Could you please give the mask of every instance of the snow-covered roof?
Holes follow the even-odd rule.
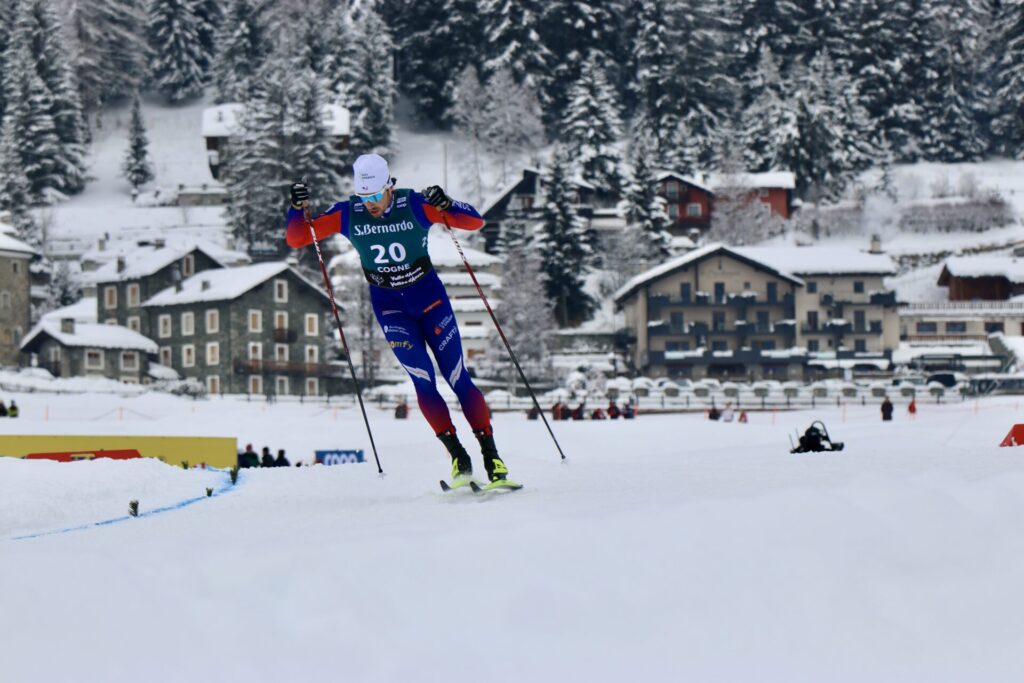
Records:
[[[880,253],[872,253],[849,247],[817,246],[776,246],[772,247],[737,247],[736,251],[750,258],[770,265],[774,268],[801,276],[855,274],[892,275],[897,272],[897,265],[889,255]]]
[[[322,288],[310,281],[286,262],[278,261],[238,267],[203,271],[183,281],[179,292],[174,286],[166,288],[144,302],[143,306],[162,306],[188,304],[200,302],[234,300],[271,278],[289,270],[326,298]]]
[[[198,249],[223,267],[250,262],[249,257],[242,253],[229,250],[203,241],[180,239],[158,246],[154,244],[134,245],[127,243],[119,245],[116,249],[90,252],[99,255],[104,264],[94,271],[82,274],[82,281],[87,284],[105,282],[125,281],[137,279],[151,275]],[[124,270],[118,272],[118,259],[123,257]]]
[[[73,319],[77,323],[97,323],[97,301],[95,297],[86,297],[75,303],[43,314],[40,320],[49,321],[59,321],[63,319]]]
[[[156,363],[150,363],[148,370],[148,375],[153,378],[159,380],[178,380],[180,377],[179,373],[170,367]]]
[[[244,105],[239,103],[227,103],[204,109],[202,117],[202,135],[207,138],[214,137],[228,137],[234,134],[238,126],[238,119],[244,111]],[[350,112],[344,107],[334,104],[326,104],[322,106],[323,116],[323,122],[328,129],[329,134],[335,136],[344,136],[350,134]]]
[[[978,256],[952,257],[946,260],[945,269],[951,276],[963,278],[998,277],[1003,277],[1012,282],[1024,282],[1024,258],[1018,258],[1010,256],[980,255]],[[939,284],[943,284],[941,276]]]
[[[9,230],[0,230],[0,253],[29,257],[35,256],[38,252],[28,244],[16,238],[13,234],[13,227]]]
[[[161,248],[175,248],[187,252],[197,247],[225,266],[246,264],[252,260],[246,253],[228,249],[210,240],[196,238],[192,236],[168,234],[164,231],[154,229],[152,237],[140,239],[137,235],[130,239],[108,239],[103,241],[103,249],[96,245],[81,254],[81,261],[89,261],[99,264],[104,264],[115,260],[120,256],[132,258],[142,250],[153,250]]]
[[[613,298],[615,302],[619,303],[643,285],[670,274],[688,265],[699,261],[720,251],[735,258],[745,261],[756,260],[767,270],[774,271],[776,275],[802,286],[803,281],[787,272],[779,269],[774,266],[752,258],[738,249],[734,249],[719,243],[712,243],[685,253],[635,276],[614,293]]]
[[[19,347],[24,349],[34,341],[40,334],[47,334],[64,346],[113,349],[139,350],[148,353],[157,353],[158,348],[155,342],[140,334],[122,326],[90,323],[75,323],[73,333],[62,332],[60,320],[47,319],[43,318],[22,340]]]
[[[714,189],[723,188],[785,189],[790,190],[795,189],[795,174],[789,171],[772,171],[760,173],[733,173],[729,174],[717,173],[708,174],[706,182]]]
[[[701,179],[672,171],[660,171],[655,177],[657,182],[661,182],[670,178],[681,180],[686,183],[712,194],[714,193],[713,189]]]

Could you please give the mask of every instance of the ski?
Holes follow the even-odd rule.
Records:
[[[469,484],[473,492],[477,494],[483,494],[496,491],[506,491],[510,492],[522,489],[524,485],[508,480],[497,480],[482,487],[473,480]]]
[[[444,480],[440,480],[439,482],[442,492],[446,493],[452,491],[462,488],[466,488],[467,484],[472,485],[476,483],[474,481],[467,479],[463,479],[463,480],[450,483]]]

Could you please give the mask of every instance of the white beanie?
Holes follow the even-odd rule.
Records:
[[[377,154],[364,154],[357,158],[353,165],[355,194],[360,195],[367,195],[379,192],[389,185],[390,175],[387,161],[381,156]]]

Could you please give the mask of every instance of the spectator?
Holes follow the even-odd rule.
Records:
[[[734,418],[734,411],[732,407],[731,402],[727,402],[726,405],[721,414],[721,420],[724,422],[732,422]]]
[[[623,419],[633,419],[635,415],[635,411],[633,407],[631,400],[625,405],[623,409],[622,414]]]
[[[279,449],[274,464],[277,467],[289,467],[290,463],[286,457],[284,449]]]
[[[533,405],[528,411],[527,416],[529,420],[538,420],[540,412],[536,406],[537,405]]]
[[[893,404],[887,396],[886,396],[881,405],[881,413],[883,421],[891,421],[893,416],[894,408]]]
[[[614,400],[610,400],[607,412],[609,418],[614,420],[619,418],[621,413],[619,409]]]
[[[265,467],[275,467],[275,461],[273,456],[270,451],[270,447],[264,446],[262,450],[262,455],[260,463],[260,466]]]
[[[552,407],[552,419],[557,421],[562,419],[562,404],[560,401],[556,401]]]
[[[590,419],[597,420],[603,420],[607,419],[605,412],[602,408],[598,407],[593,412]]]
[[[19,415],[19,409],[15,401],[12,398],[11,404],[8,410],[8,416],[12,418],[17,418]]]
[[[576,408],[572,410],[571,415],[572,420],[583,420],[585,417],[585,409],[584,402],[580,402]]]
[[[708,412],[708,419],[714,421],[718,421],[721,417],[721,412],[713,402],[712,406]]]
[[[259,467],[259,456],[253,449],[252,443],[246,445],[245,451],[239,455],[238,467],[242,468],[252,468]]]
[[[908,412],[912,415],[916,415],[917,410],[916,405],[916,399],[912,399],[908,407]]]
[[[0,400],[0,417],[7,417],[8,415],[8,410],[4,402],[5,401]]]
[[[744,424],[748,423],[748,417],[746,412],[745,411],[741,411],[738,418],[738,423],[742,423]]]
[[[396,405],[395,412],[395,419],[406,419],[408,416],[408,406],[405,398],[403,396]]]

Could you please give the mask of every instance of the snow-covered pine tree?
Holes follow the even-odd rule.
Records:
[[[361,9],[356,20],[360,28],[358,50],[358,76],[346,103],[351,115],[351,127],[350,148],[355,155],[374,152],[388,157],[393,142],[396,84],[393,75],[393,44],[388,26],[373,7],[366,7]]]
[[[561,139],[566,144],[582,178],[596,187],[600,193],[616,198],[621,193],[622,179],[618,147],[622,134],[622,126],[618,110],[618,98],[605,76],[596,54],[591,54],[590,58],[583,64],[578,81],[570,88],[561,129]]]
[[[464,70],[455,88],[453,110],[454,126],[462,141],[469,149],[468,163],[466,169],[469,191],[469,198],[476,206],[480,206],[484,196],[483,162],[482,158],[489,119],[492,104],[479,80],[476,68],[468,65]]]
[[[982,95],[982,76],[979,72],[979,60],[982,56],[980,23],[982,16],[976,0],[951,4],[939,2],[930,7],[928,17],[929,39],[926,43],[925,60],[930,67],[925,72],[925,80],[917,85],[924,93],[924,126],[921,150],[928,160],[948,162],[971,161],[980,159],[989,146],[986,135],[979,125],[979,119],[984,116],[986,104]]]
[[[1024,0],[1004,0],[1001,13],[996,23],[999,29],[997,41],[999,59],[995,64],[994,75],[996,114],[993,124],[998,151],[1013,158],[1024,159]]]
[[[745,83],[757,68],[762,48],[767,47],[777,59],[782,75],[788,75],[791,65],[801,62],[806,64],[817,50],[810,29],[810,20],[803,0],[736,0],[732,15],[736,17],[734,40],[741,59],[735,64],[739,71],[732,76],[739,82]]]
[[[262,68],[272,49],[266,15],[268,4],[257,0],[229,0],[216,39],[216,51],[213,67],[213,79],[215,86],[217,103],[240,102],[248,98],[256,73]]]
[[[63,35],[61,23],[51,0],[23,0],[15,8],[15,24],[11,47],[17,50],[17,44],[27,41],[34,69],[42,81],[50,104],[48,112],[58,141],[54,170],[58,179],[55,189],[65,194],[79,193],[85,186],[85,150],[87,131],[81,102]]]
[[[291,75],[289,105],[284,123],[284,138],[288,142],[282,158],[287,159],[290,178],[305,178],[310,187],[315,189],[317,199],[332,201],[340,194],[345,163],[333,149],[323,114],[324,97],[322,84],[311,69],[290,69]],[[328,206],[321,206],[322,211]]]
[[[453,104],[453,92],[459,76],[467,65],[478,65],[479,37],[483,24],[477,0],[421,0],[415,3],[400,3],[400,10],[389,16],[394,36],[401,36],[401,40],[396,42],[399,80],[403,83],[403,92],[412,102],[414,115],[417,120],[437,126],[450,124]]]
[[[547,194],[540,231],[537,236],[536,246],[540,253],[547,300],[559,325],[563,327],[578,324],[587,318],[593,309],[594,302],[584,289],[584,280],[591,256],[586,233],[586,224],[576,209],[570,159],[564,146],[556,145],[554,156],[545,184]]]
[[[208,56],[204,54],[200,40],[200,23],[190,0],[150,0],[148,23],[149,44],[152,50],[150,65],[150,74],[157,89],[172,104],[201,95],[204,81],[204,66]]]
[[[142,114],[140,97],[137,93],[133,99],[129,132],[128,149],[122,165],[122,173],[134,190],[151,181],[154,177],[148,153],[148,139]]]
[[[349,98],[352,87],[358,78],[357,53],[356,47],[357,41],[356,29],[353,24],[349,8],[342,4],[329,11],[322,30],[324,34],[331,37],[324,46],[321,65],[322,69],[320,73],[325,82],[327,97],[331,102],[345,103]]]
[[[554,57],[551,81],[546,88],[538,92],[545,114],[544,119],[549,131],[559,130],[559,124],[565,119],[572,85],[580,81],[583,66],[586,60],[593,59],[606,72],[616,68],[614,57],[619,33],[619,25],[613,10],[615,4],[606,0],[550,0],[545,8],[541,24],[541,40]],[[612,78],[606,80],[618,81],[618,74],[612,74]]]
[[[223,16],[223,0],[193,0],[193,12],[196,18],[196,30],[200,47],[200,58],[199,65],[204,78],[204,83],[209,82],[212,75],[212,69],[216,52],[216,38]]]
[[[540,105],[532,89],[527,82],[516,84],[510,70],[502,69],[492,75],[486,87],[487,99],[491,102],[485,139],[487,151],[498,161],[499,176],[497,180],[499,185],[507,184],[515,171],[516,165],[523,163],[524,159],[535,157],[538,148],[543,144],[544,134]]]
[[[0,2],[0,74],[6,73],[6,62],[12,36],[13,21],[12,14],[13,9],[9,1]],[[3,88],[0,88],[0,120],[2,120],[6,105],[7,96]]]
[[[782,168],[789,150],[800,144],[796,115],[795,103],[780,75],[774,58],[769,48],[764,46],[757,69],[749,83],[751,101],[740,117],[739,135],[748,171],[759,172]]]
[[[52,266],[52,273],[49,286],[48,308],[51,310],[73,304],[81,299],[81,288],[71,270],[68,261],[62,260]]]
[[[637,31],[635,57],[637,70],[632,82],[637,105],[633,137],[644,137],[651,141],[652,164],[664,168],[672,168],[677,160],[677,146],[682,125],[677,104],[679,95],[677,87],[677,56],[673,48],[679,41],[672,22],[672,14],[667,11],[667,3],[663,0],[640,0],[636,12]],[[678,169],[685,172],[691,169]]]
[[[26,237],[29,244],[39,247],[38,230],[28,210],[33,200],[31,184],[23,169],[16,125],[17,119],[15,112],[5,118],[0,129],[0,209],[10,212],[10,220],[21,237]]]
[[[62,150],[52,115],[53,104],[50,92],[36,70],[35,62],[27,40],[16,40],[8,54],[9,71],[4,75],[4,88],[9,97],[4,121],[11,124],[15,161],[10,162],[18,165],[30,184],[29,203],[34,204],[50,202],[54,192],[61,192],[64,184],[60,172],[62,165]]]
[[[480,11],[483,18],[486,40],[482,43],[487,46],[486,58],[483,67],[483,77],[489,83],[499,71],[507,71],[513,81],[518,84],[526,83],[535,93],[545,90],[552,78],[555,57],[541,39],[544,32],[543,19],[548,3],[543,0],[483,0]]]
[[[148,51],[145,35],[145,11],[142,0],[92,0],[88,2],[73,2],[70,6],[67,21],[72,47],[72,58],[83,105],[87,111],[96,111],[105,103],[131,94],[139,85],[146,68]]]
[[[720,7],[700,0],[683,0],[673,4],[674,22],[678,37],[678,63],[683,66],[677,69],[677,107],[682,123],[681,132],[686,136],[676,142],[677,156],[673,165],[677,169],[707,168],[716,164],[715,151],[718,147],[717,131],[732,114],[739,91],[739,85],[729,74],[731,45],[727,45],[728,17],[722,15]]]
[[[620,208],[625,219],[627,230],[631,231],[640,245],[644,260],[650,264],[657,264],[668,258],[671,253],[671,234],[669,230],[670,219],[667,214],[664,200],[657,194],[658,184],[656,176],[650,165],[650,141],[643,137],[633,140],[630,157],[632,169]]]

